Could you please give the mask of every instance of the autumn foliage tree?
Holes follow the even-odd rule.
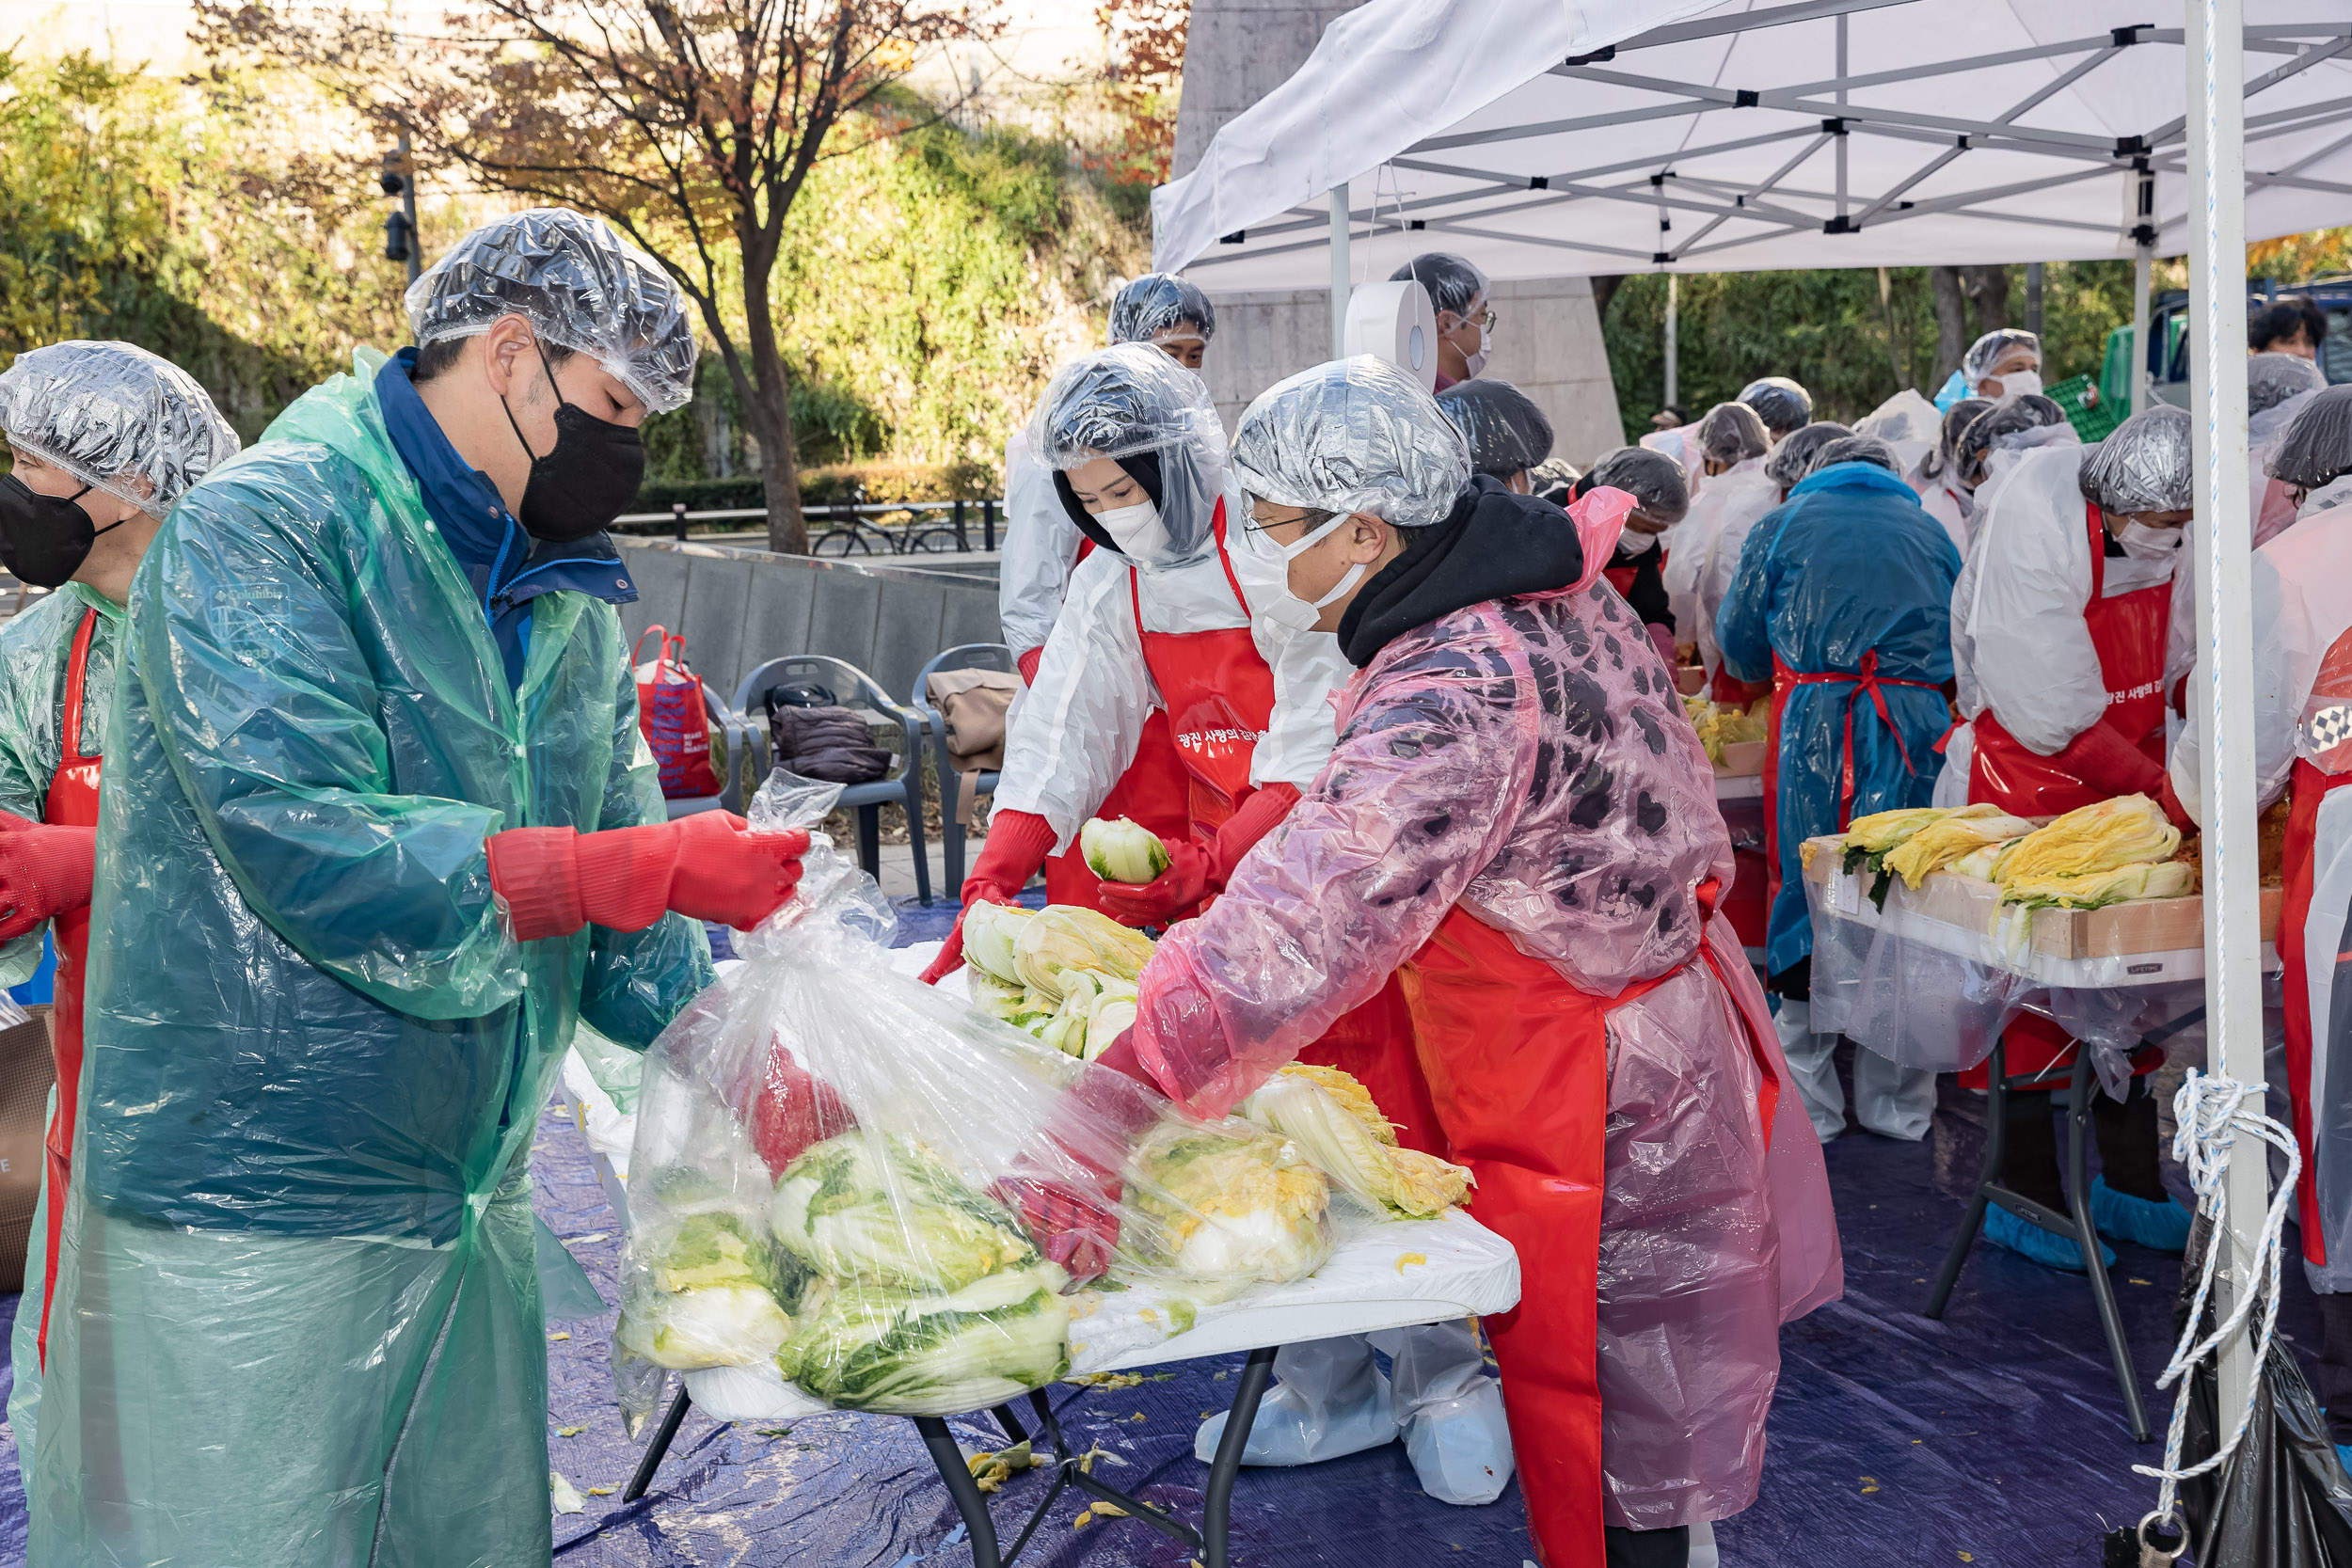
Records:
[[[482,186],[600,214],[659,259],[696,305],[758,451],[767,495],[771,548],[807,552],[789,414],[790,379],[771,283],[793,205],[817,163],[900,132],[930,114],[898,86],[927,49],[991,34],[958,0],[454,0],[447,11],[199,0],[199,41],[215,59],[245,57],[296,69],[331,86],[389,138],[407,135],[420,163],[459,170]]]

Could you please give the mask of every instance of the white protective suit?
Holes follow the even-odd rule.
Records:
[[[1963,489],[1954,476],[1947,473],[1934,480],[1915,475],[1913,482],[1920,496],[1922,507],[1944,529],[1964,559],[1970,546],[1971,522],[1975,511],[1973,494]]]
[[[1025,425],[1009,439],[1005,455],[1006,485],[1004,532],[1001,543],[999,601],[1003,637],[1016,657],[1044,645],[1059,615],[1083,539],[1059,502],[1049,470],[1033,455]]]
[[[1729,593],[1743,546],[1756,523],[1780,504],[1780,486],[1762,470],[1770,455],[1745,460],[1713,480],[1682,525],[1687,529],[1704,506],[1712,521],[1703,546],[1682,547],[1692,556],[1689,579],[1696,599],[1695,640],[1710,683],[1723,664],[1714,632],[1717,614]],[[1670,596],[1676,592],[1676,557],[1669,556],[1667,586]]]
[[[1009,713],[1006,758],[994,806],[1043,816],[1057,835],[1054,853],[1063,853],[1134,758],[1147,715],[1161,703],[1143,657],[1134,610],[1140,604],[1145,630],[1172,633],[1250,626],[1256,646],[1274,674],[1275,703],[1267,734],[1255,749],[1251,784],[1283,782],[1304,788],[1319,771],[1334,742],[1332,695],[1354,673],[1332,632],[1292,633],[1270,623],[1262,612],[1286,594],[1285,563],[1247,546],[1233,519],[1248,516],[1237,492],[1226,496],[1230,562],[1254,613],[1245,615],[1216,554],[1180,567],[1139,569],[1131,594],[1129,562],[1112,550],[1098,548],[1076,567],[1032,686],[1021,694]]]
[[[2106,690],[2083,611],[2091,586],[2091,565],[2079,476],[2086,448],[2067,444],[2026,451],[1978,491],[1972,544],[1954,591],[1951,619],[1957,701],[1963,721],[1948,738],[1933,803],[1950,807],[1966,803],[1973,751],[1973,721],[1990,706],[2019,743],[2042,755],[2055,755],[2106,713]],[[2114,556],[2104,561],[2104,594],[2107,598],[2149,588],[2171,578],[2181,551],[2159,562]]]
[[[2328,648],[2352,626],[2352,512],[2340,508],[2311,512],[2308,505],[2302,519],[2254,552],[2251,579],[2254,643],[2254,763],[2259,810],[2268,808],[2285,793],[2296,754],[2296,732]],[[2168,771],[2182,806],[2201,824],[2201,768],[2202,705],[2192,702],[2169,753]],[[2176,592],[2175,604],[2193,598],[2187,592]],[[2339,919],[2329,938],[2343,929]]]

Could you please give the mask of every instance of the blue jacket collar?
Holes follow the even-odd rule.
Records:
[[[1856,461],[1837,464],[1813,472],[1789,491],[1789,499],[1807,494],[1828,491],[1875,491],[1890,495],[1899,495],[1918,505],[1917,495],[1907,482],[1876,464]]]
[[[419,483],[428,514],[491,612],[552,591],[568,589],[616,604],[634,601],[638,595],[610,535],[601,531],[564,545],[532,538],[511,515],[486,475],[467,464],[442,432],[410,382],[417,353],[413,347],[401,350],[378,372],[375,390],[391,443]]]

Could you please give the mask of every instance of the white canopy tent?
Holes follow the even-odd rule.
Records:
[[[1494,277],[2130,258],[2141,222],[2141,174],[2153,177],[2154,247],[2173,255],[2187,249],[2183,28],[2148,24],[2163,8],[2141,0],[1816,0],[1804,4],[1658,5],[1647,15],[1686,18],[1564,55],[1561,0],[1376,0],[1334,23],[1298,74],[1221,131],[1197,170],[1154,193],[1155,262],[1220,291],[1320,284],[1328,229],[1324,195],[1345,182],[1355,239],[1424,230],[1416,249],[1456,243]],[[2247,0],[2248,237],[2263,238],[2352,221],[2352,8],[2306,0]],[[1629,7],[1620,4],[1586,38],[1620,32]],[[1472,77],[1496,93],[1484,103],[1459,90]]]
[[[2214,743],[2203,748],[2209,1064],[2215,1074],[2256,1086],[2264,1082],[2254,800],[2246,380],[2211,372],[2243,355],[2246,241],[2352,223],[2352,7],[2340,0],[1753,0],[1580,5],[1574,0],[1374,0],[1336,22],[1292,80],[1223,128],[1194,172],[1154,192],[1155,263],[1218,292],[1334,284],[1335,333],[1350,283],[1382,277],[1416,250],[1456,249],[1500,279],[1598,273],[1985,263],[2137,257],[2139,341],[2146,341],[2148,259],[2159,251],[2189,257],[2201,662],[2192,690]],[[2228,1178],[2229,1296],[2250,1290],[2268,1174],[2252,1157],[2232,1162]],[[2239,1409],[2255,1374],[2252,1343],[2243,1331],[2223,1346],[2222,1408]]]

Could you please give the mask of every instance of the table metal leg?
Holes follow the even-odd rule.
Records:
[[[2114,1364],[2136,1443],[2151,1443],[2153,1435],[2107,1271],[2100,1257],[2100,1243],[2089,1206],[2090,1179],[2087,1168],[2092,1096],[2102,1091],[2091,1075],[2091,1052],[2088,1045],[2078,1045],[2071,1080],[2071,1101],[2068,1114],[2068,1164],[2066,1179],[2072,1218],[2103,1328]]]
[[[631,1480],[622,1493],[622,1503],[635,1502],[645,1493],[691,1406],[691,1398],[682,1378],[678,1390],[649,1443]]]
[[[1933,1321],[1942,1319],[1958,1277],[1980,1232],[1988,1203],[1988,1190],[1997,1183],[2004,1153],[2006,1111],[2005,1050],[1997,1040],[1987,1061],[1988,1087],[1985,1155],[1979,1179],[1962,1225],[1939,1272],[1924,1316]]]
[[[972,1543],[974,1568],[1001,1568],[997,1539],[984,1495],[980,1491],[944,1419],[934,1417],[912,1418],[963,1521]]]
[[[1242,1373],[1236,1394],[1211,1471],[1204,1502],[1203,1536],[1205,1568],[1229,1568],[1229,1515],[1231,1496],[1259,1406],[1268,1383],[1276,1352],[1272,1347],[1253,1350]]]
[[[993,1408],[992,1414],[1007,1435],[1010,1444],[1017,1445],[1029,1440],[1029,1434],[1008,1402]]]

